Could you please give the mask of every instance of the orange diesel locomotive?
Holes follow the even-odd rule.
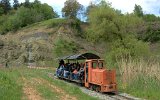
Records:
[[[80,83],[85,86],[85,87],[98,92],[112,92],[116,93],[117,91],[116,75],[116,71],[114,70],[107,70],[105,66],[104,68],[104,60],[100,59],[100,57],[94,54],[90,53],[86,53],[77,55],[66,56],[60,59],[67,60],[68,60],[68,64],[70,60],[74,60],[76,61],[81,60],[85,60],[83,68],[84,70],[79,73],[76,74],[77,79],[72,77],[75,76],[75,72],[74,74],[73,70],[68,70],[64,68],[68,65],[64,64],[60,65],[60,66],[64,65],[63,66],[62,68],[57,68],[56,75],[59,79],[60,78],[72,81],[79,83]],[[69,65],[68,67],[73,67]]]

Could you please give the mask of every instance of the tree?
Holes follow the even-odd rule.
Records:
[[[142,17],[143,15],[143,11],[141,6],[140,5],[136,5],[136,3],[134,9],[134,14],[138,16],[138,17]]]
[[[85,13],[85,16],[88,16],[91,9],[95,7],[97,7],[96,4],[92,1],[89,3],[89,6],[87,6],[87,8],[86,8],[86,13]],[[89,18],[87,17],[87,18]],[[88,19],[87,20],[88,20]]]
[[[25,0],[24,5],[25,7],[29,8],[30,6],[30,1],[29,0]]]
[[[127,15],[120,14],[120,12],[117,13],[117,12],[118,11],[111,7],[111,5],[103,1],[104,2],[102,2],[89,10],[88,16],[88,20],[90,24],[89,32],[88,36],[89,35],[93,41],[101,40],[105,40],[109,42],[109,41],[113,41],[118,38],[122,40],[127,34],[135,34],[137,32],[136,28],[141,25],[142,22],[143,24],[143,20],[142,19],[132,14],[125,14]]]
[[[64,4],[64,8],[62,8],[62,12],[64,17],[72,18],[74,18],[72,19],[77,18],[78,12],[78,11],[82,9],[83,6],[78,2],[76,1],[78,0],[67,0]]]
[[[4,10],[2,6],[0,4],[0,17],[3,13],[4,15]]]
[[[39,2],[35,2],[32,4],[32,8],[36,10],[45,20],[57,17],[56,11],[55,13],[53,9],[53,8],[47,4],[46,3],[42,4]]]
[[[147,22],[153,22],[160,21],[160,18],[156,16],[153,14],[145,14],[143,17],[143,19]]]
[[[141,55],[139,54],[143,55],[142,51],[141,51],[137,48],[143,48],[143,46],[144,45],[146,45],[146,47],[144,47],[144,50],[145,48],[147,53],[148,49],[148,45],[144,43],[137,40],[139,39],[136,39],[136,35],[138,31],[137,28],[141,26],[141,23],[143,23],[143,20],[137,16],[136,16],[133,14],[125,14],[125,15],[113,8],[112,9],[111,5],[103,1],[103,2],[100,3],[95,6],[97,7],[94,7],[90,8],[88,15],[88,21],[90,25],[86,34],[87,39],[91,40],[94,43],[106,42],[106,44],[108,48],[108,55],[111,54],[111,59],[117,60],[115,59],[118,57],[129,57],[130,55],[135,57]],[[136,43],[137,43],[137,45],[133,45]],[[139,47],[140,46],[142,47]]]
[[[25,3],[21,4],[20,8],[19,6],[18,9],[12,14],[3,14],[3,4],[2,7],[0,3],[0,15],[3,15],[1,16],[0,17],[0,34],[5,34],[9,31],[15,31],[19,29],[20,27],[24,27],[30,24],[32,24],[36,22],[38,22],[49,19],[57,17],[56,11],[55,13],[53,9],[53,8],[47,4],[46,3],[42,4],[37,0],[34,1],[36,2],[31,3],[27,3],[30,5],[26,7],[24,7]],[[25,0],[28,2],[30,1]]]
[[[19,1],[18,0],[14,0],[13,5],[14,9],[17,9],[19,6]]]
[[[6,14],[10,11],[8,10],[11,10],[10,0],[1,0],[0,4],[1,4],[5,14]]]
[[[40,4],[42,3],[38,0],[35,0],[34,3],[35,4]]]

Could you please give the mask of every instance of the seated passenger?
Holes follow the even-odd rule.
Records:
[[[64,67],[63,63],[60,67],[60,71],[61,71],[60,75],[63,76],[64,72]]]
[[[75,69],[75,68],[74,64],[71,64],[70,68],[71,66],[71,71],[72,73]]]
[[[78,80],[78,72],[76,68],[73,72],[73,79]]]
[[[84,79],[84,66],[81,66],[80,70],[78,72],[79,79],[82,80]]]
[[[64,78],[68,78],[69,74],[69,72],[70,71],[64,70]]]
[[[83,72],[84,72],[84,68],[82,66],[79,71],[80,73]]]
[[[68,78],[69,74],[69,65],[68,62],[64,68],[64,78]]]
[[[78,61],[76,64],[76,68],[78,72],[79,71],[81,66],[80,65]]]
[[[78,72],[76,68],[73,72],[75,74],[79,73]]]
[[[59,78],[59,76],[63,76],[64,70],[64,63],[60,63],[61,65],[60,64],[58,68],[57,69],[56,74]],[[60,62],[61,62],[61,61],[60,60]]]

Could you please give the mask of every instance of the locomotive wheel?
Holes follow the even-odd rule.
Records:
[[[96,92],[100,92],[101,90],[100,86],[96,86]]]

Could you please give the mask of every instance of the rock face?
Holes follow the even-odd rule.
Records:
[[[0,56],[0,64],[4,66],[6,66],[6,62],[8,65],[13,64],[23,64],[21,63],[25,62],[26,58],[26,56],[22,56],[25,54],[24,50],[25,52],[25,47],[17,43],[15,43],[12,41],[6,42],[5,40],[5,42],[1,40],[0,45],[0,53],[1,51]],[[23,61],[19,60],[22,59],[23,59]]]
[[[27,35],[20,38],[18,42],[10,41],[0,40],[0,65],[6,67],[6,65],[9,66],[16,66],[14,67],[30,65],[40,66],[38,62],[51,61],[53,60],[52,53],[52,47],[50,47],[48,40],[48,35],[45,34],[47,33],[34,33],[31,35]],[[49,47],[47,47],[48,45]]]
[[[2,49],[4,45],[4,43],[1,39],[0,41],[0,49]]]

